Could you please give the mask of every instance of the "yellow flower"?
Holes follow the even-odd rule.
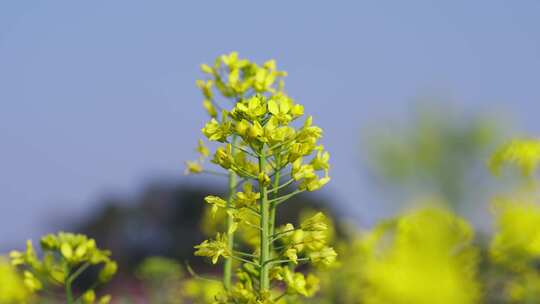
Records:
[[[329,247],[325,247],[321,249],[310,253],[309,256],[312,262],[316,265],[329,266],[333,264],[336,260],[337,254],[333,248]]]
[[[302,222],[301,227],[304,231],[325,231],[329,228],[326,222],[326,218],[322,212],[317,212],[316,214]]]
[[[264,116],[267,112],[267,103],[266,98],[262,95],[256,95],[246,100],[243,100],[237,103],[236,103],[235,107],[231,113],[234,118],[239,119],[244,118],[250,121],[255,121]]]
[[[225,208],[227,204],[227,202],[221,198],[216,196],[206,196],[204,200],[213,207],[211,207],[211,212],[214,217],[219,208]]]
[[[38,280],[32,272],[28,271],[24,271],[24,283],[28,289],[32,292],[35,292],[40,290],[43,288],[43,284]]]
[[[226,235],[222,235],[218,233],[215,239],[210,241],[206,240],[202,243],[195,246],[196,252],[195,250],[195,255],[197,256],[210,257],[213,264],[216,264],[220,256],[226,257],[230,257],[230,253],[228,249],[227,243],[227,239]]]
[[[237,208],[241,208],[246,206],[250,207],[256,204],[258,202],[256,201],[260,199],[260,193],[258,192],[253,192],[252,187],[253,187],[251,183],[249,182],[245,182],[243,186],[243,192],[237,192],[235,198],[235,205]]]
[[[32,289],[27,288],[27,285],[24,284],[23,279],[15,269],[4,257],[0,257],[0,303],[9,304],[13,304],[26,303],[29,298],[30,298]]]
[[[81,300],[82,298],[82,303],[87,304],[92,304],[94,303],[96,298],[96,294],[95,294],[94,290],[88,290],[82,295]]]
[[[317,170],[327,170],[329,169],[329,165],[328,163],[330,156],[328,152],[323,150],[322,146],[319,147],[316,156],[312,159],[310,163],[316,171]]]
[[[208,65],[206,64],[202,64],[201,63],[200,68],[202,72],[207,74],[214,75],[215,73],[214,69]]]
[[[496,262],[507,266],[512,269],[521,270],[528,269],[530,262],[540,258],[540,205],[534,203],[506,200],[502,199],[495,202],[496,220],[496,233],[491,242],[490,251],[491,255]]]
[[[234,163],[234,159],[232,153],[232,146],[228,143],[225,147],[221,147],[217,148],[213,158],[212,162],[219,165],[225,169],[229,169]]]
[[[308,164],[303,164],[302,162],[302,158],[298,158],[294,163],[291,169],[291,176],[292,176],[294,180],[298,181],[302,179],[308,179],[316,177],[316,175],[313,166]]]
[[[516,164],[521,170],[524,175],[528,176],[536,169],[540,160],[540,140],[532,139],[528,139],[526,140],[515,140],[501,147],[493,156],[490,161],[489,165],[493,172],[496,174],[500,173],[501,167],[505,164]]]
[[[98,275],[98,281],[104,283],[110,281],[115,274],[116,274],[118,267],[116,262],[112,261],[107,261],[101,270]]]
[[[186,166],[184,173],[187,175],[188,174],[197,174],[202,172],[203,170],[203,168],[201,164],[197,161],[187,161],[185,162]]]
[[[292,263],[297,264],[298,264],[298,261],[297,250],[293,248],[289,248],[285,251],[284,256],[287,257]]]
[[[206,99],[211,100],[213,97],[212,89],[213,85],[213,81],[211,80],[204,81],[202,80],[197,80],[196,82],[197,88],[198,86],[201,90]]]
[[[201,129],[202,133],[211,141],[217,141],[224,142],[231,133],[231,125],[229,121],[224,121],[220,124],[215,118],[212,118],[210,122],[207,123],[203,129]]]
[[[209,116],[213,117],[211,118],[216,118],[217,116],[217,111],[213,103],[208,99],[204,99],[203,102],[203,106],[207,112]]]

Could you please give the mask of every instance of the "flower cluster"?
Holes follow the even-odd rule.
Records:
[[[25,286],[34,293],[50,287],[58,286],[64,287],[68,304],[77,300],[72,293],[71,286],[76,279],[89,267],[99,265],[101,268],[95,285],[105,283],[111,280],[117,270],[117,264],[110,259],[110,252],[97,247],[95,240],[88,238],[84,235],[61,232],[57,234],[50,234],[43,237],[39,243],[44,257],[39,258],[31,241],[27,241],[26,251],[12,251],[10,255],[12,264],[23,270]],[[102,304],[109,303],[111,297],[107,295],[97,299],[93,288],[84,292],[79,296],[83,304],[97,303]]]
[[[277,70],[276,63],[273,59],[266,62],[261,66],[246,59],[239,58],[238,52],[231,52],[230,54],[222,55],[217,58],[212,66],[205,64],[201,64],[201,71],[206,75],[206,79],[202,80],[197,80],[196,84],[204,97],[202,104],[208,114],[212,119],[208,131],[213,133],[214,138],[219,138],[223,136],[217,132],[212,132],[212,127],[217,131],[220,127],[220,121],[224,118],[223,114],[224,107],[219,104],[223,103],[221,99],[230,99],[233,103],[256,94],[271,95],[282,92],[284,87],[283,77],[287,76],[286,72]],[[190,173],[195,174],[203,172],[203,163],[210,153],[200,140],[197,150],[200,156],[197,160],[186,162],[186,173]]]
[[[277,209],[290,198],[303,192],[318,190],[330,181],[329,172],[329,154],[319,142],[324,131],[314,124],[311,115],[300,121],[304,115],[304,107],[296,102],[283,91],[283,77],[285,73],[277,70],[275,61],[271,60],[261,66],[244,59],[239,59],[235,52],[218,58],[213,67],[203,64],[202,69],[210,78],[196,82],[205,97],[203,104],[211,118],[200,131],[211,142],[215,142],[217,146],[213,153],[200,141],[198,149],[200,160],[186,164],[190,173],[210,172],[218,174],[219,172],[204,170],[202,164],[204,159],[211,158],[211,162],[224,170],[229,178],[229,197],[207,196],[205,200],[214,216],[222,211],[226,214],[225,231],[195,247],[195,255],[209,257],[215,265],[222,256],[225,260],[224,273],[224,291],[216,296],[215,303],[274,303],[285,297],[298,295],[311,296],[318,290],[318,279],[313,275],[296,272],[294,268],[301,264],[328,266],[336,260],[337,253],[328,245],[328,228],[323,214],[319,212],[296,227],[291,223],[278,228],[275,224]],[[251,252],[236,251],[234,235],[237,230],[251,230],[249,243],[253,247]],[[228,110],[218,104],[214,88],[226,99],[231,99],[233,106]],[[243,264],[237,270],[234,285],[231,278],[233,260]]]

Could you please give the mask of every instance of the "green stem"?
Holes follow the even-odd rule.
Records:
[[[68,277],[65,282],[65,291],[67,304],[73,304],[73,294],[71,285],[72,283],[70,277]],[[66,272],[68,275],[71,271],[70,267],[66,264],[64,267],[65,272]]]
[[[228,187],[229,185],[228,193],[229,197],[228,198],[226,208],[233,208],[233,201],[235,193],[237,183],[236,178],[236,174],[231,170],[229,170],[229,180]],[[230,290],[232,279],[232,258],[225,259],[223,275],[223,283],[226,290]],[[228,240],[227,246],[230,253],[234,248],[234,232],[230,228],[233,224],[233,218],[231,214],[227,214],[226,224],[226,228]],[[235,152],[235,147],[233,144],[232,149],[233,156]],[[232,142],[235,143],[236,141],[236,137],[233,137]]]
[[[267,187],[260,180],[259,185],[261,195],[260,202],[260,215],[261,213],[260,225],[261,229],[260,234],[260,257],[259,261],[260,271],[260,289],[259,291],[261,294],[269,289],[270,285],[269,278],[269,268],[267,262],[270,258],[270,251],[269,230],[270,226],[269,205]],[[264,148],[262,148],[260,152],[259,163],[259,172],[263,172],[266,165],[266,161]]]
[[[68,279],[68,281],[72,282],[76,280],[80,275],[83,272],[90,266],[90,262],[89,264],[88,262],[84,264],[73,273]]]
[[[66,289],[66,296],[67,304],[72,304],[73,302],[73,298],[71,286],[71,282],[66,282],[65,291]]]
[[[77,303],[77,298],[74,302],[74,300],[72,288],[72,284],[90,265],[91,264],[87,262],[80,267],[72,274],[66,279],[66,285],[65,285],[67,304]],[[66,269],[69,270],[69,266],[66,266]]]
[[[275,230],[276,208],[276,204],[272,203],[271,205],[270,203],[270,219],[269,234],[274,236]],[[279,184],[280,182],[280,171],[277,171],[277,172],[274,178],[273,198],[276,198],[278,196],[278,192],[280,188],[281,188]],[[275,159],[276,165],[279,168],[281,165],[281,159],[279,149],[277,155]],[[270,246],[272,246],[272,242],[270,242]]]

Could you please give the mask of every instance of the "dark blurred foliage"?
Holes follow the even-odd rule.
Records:
[[[95,204],[102,207],[78,227],[75,230],[95,238],[99,245],[112,251],[114,257],[119,263],[122,272],[131,274],[133,269],[145,258],[151,256],[159,256],[170,257],[180,261],[187,261],[196,269],[204,269],[209,265],[193,255],[193,246],[205,240],[201,227],[205,206],[204,199],[209,193],[224,196],[224,189],[200,186],[193,186],[176,182],[156,181],[147,184],[139,195],[131,200],[114,198],[109,198]],[[302,209],[308,208],[319,209],[325,209],[335,219],[335,213],[329,210],[330,203],[320,195],[300,195],[287,201],[287,208],[283,208],[278,219],[278,224],[289,222],[295,223]],[[337,235],[344,235],[340,230]]]

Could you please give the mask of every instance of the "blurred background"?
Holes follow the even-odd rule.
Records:
[[[419,202],[436,200],[471,223],[479,236],[489,234],[493,227],[488,202],[507,184],[490,176],[485,164],[496,147],[510,138],[539,133],[540,80],[540,4],[536,1],[455,1],[449,2],[415,1],[397,2],[375,1],[332,2],[282,1],[256,5],[247,1],[224,2],[138,1],[4,1],[0,5],[0,253],[24,246],[24,239],[37,239],[44,233],[60,230],[86,232],[115,253],[115,258],[131,270],[147,256],[162,255],[182,261],[192,259],[192,246],[202,240],[203,196],[225,190],[219,177],[183,175],[184,161],[194,158],[194,148],[206,117],[195,80],[202,77],[198,64],[212,62],[216,56],[232,51],[257,62],[276,58],[279,68],[288,71],[287,90],[325,131],[323,142],[331,154],[331,183],[317,195],[300,197],[288,216],[293,217],[305,206],[326,208],[334,215],[334,220],[345,224],[343,230],[369,229],[382,219],[399,214]]]

